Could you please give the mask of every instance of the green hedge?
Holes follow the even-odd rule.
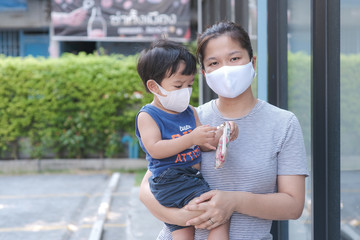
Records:
[[[47,151],[58,157],[66,158],[95,156],[100,157],[114,157],[125,150],[120,140],[125,134],[134,137],[134,118],[140,107],[152,100],[152,94],[145,93],[143,85],[136,71],[137,56],[127,56],[115,55],[111,56],[87,55],[82,53],[78,55],[68,54],[56,59],[34,58],[30,57],[24,58],[0,57],[0,153],[12,152],[12,158],[18,158],[20,141],[25,138],[30,142],[30,155],[34,158],[41,158]],[[197,87],[192,97],[192,103],[197,103]]]
[[[136,64],[137,56],[123,56],[119,55],[105,56],[81,54],[77,55],[67,54],[57,59],[0,57],[0,155],[5,155],[12,151],[12,158],[18,158],[19,146],[22,139],[27,139],[30,145],[30,155],[34,158],[40,158],[50,152],[55,156],[66,158],[95,156],[100,157],[113,157],[125,152],[125,147],[121,144],[121,139],[125,134],[134,137],[134,118],[141,106],[152,101],[152,95],[145,92],[141,81],[136,70]],[[343,56],[341,58],[341,133],[342,153],[355,155],[360,153],[358,145],[360,141],[360,120],[359,116],[360,108],[358,101],[360,89],[360,82],[357,78],[360,74],[360,55]],[[310,148],[310,106],[310,56],[303,53],[289,53],[288,58],[289,74],[289,107],[298,117],[302,125],[308,152]],[[196,77],[191,102],[196,107],[198,103],[198,86]]]

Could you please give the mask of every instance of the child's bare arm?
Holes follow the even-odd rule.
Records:
[[[223,132],[223,128],[222,127],[218,127],[215,131],[215,137],[209,143],[210,146],[213,146],[211,147],[205,146],[200,145],[199,148],[200,146],[201,151],[206,152],[204,151],[209,151],[216,150],[216,145],[217,147],[220,138]],[[236,139],[238,135],[238,128],[237,124],[233,121],[230,121],[230,130],[231,128],[230,140],[232,141]],[[192,107],[194,114],[196,122],[196,125],[197,127],[202,126],[202,123],[201,123],[196,111],[194,107]]]
[[[209,144],[208,146],[200,145],[199,146],[201,150],[202,151],[204,152],[209,151],[216,150],[216,147],[218,143],[220,137],[222,133],[223,132],[218,130],[220,129],[215,128],[215,137],[209,142],[207,143]],[[202,123],[201,123],[199,118],[197,112],[194,107],[191,106],[194,113],[194,115],[196,123],[196,127],[198,127],[202,126]]]
[[[145,112],[141,112],[138,116],[137,121],[138,129],[140,133],[140,136],[145,147],[149,154],[154,158],[160,159],[172,156],[177,154],[195,145],[201,146],[205,146],[209,148],[213,147],[208,143],[214,140],[216,127],[205,126],[205,125],[196,128],[191,132],[180,137],[175,138],[170,140],[163,140],[161,137],[161,132],[156,123],[153,119],[149,114]]]

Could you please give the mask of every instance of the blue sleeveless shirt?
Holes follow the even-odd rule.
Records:
[[[140,112],[145,112],[149,114],[154,120],[157,124],[160,130],[162,139],[164,140],[177,138],[189,133],[195,129],[196,123],[193,110],[190,106],[184,111],[180,113],[176,114],[168,113],[150,104],[147,104],[141,108],[139,112],[136,117],[135,125],[136,129],[136,135],[139,140],[140,145],[143,150],[146,154],[146,159],[149,161],[148,168],[152,173],[154,178],[155,177],[159,176],[162,172],[168,168],[175,167],[182,167],[191,166],[201,161],[201,152],[199,146],[194,146],[182,152],[170,157],[161,159],[155,159],[148,153],[143,144],[141,138],[138,128],[137,123],[137,117]]]

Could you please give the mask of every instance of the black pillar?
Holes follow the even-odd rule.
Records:
[[[287,0],[268,0],[268,63],[268,101],[272,104],[284,109],[288,109],[288,78],[287,49],[288,43],[287,34],[288,30],[287,19]]]
[[[288,39],[287,38],[287,0],[267,0],[268,18],[268,102],[283,109],[288,109],[288,75],[287,52]],[[288,221],[273,221],[271,230],[274,240],[289,240],[288,225]]]
[[[319,239],[336,240],[340,239],[340,0],[312,0],[312,111],[312,224],[312,239]]]

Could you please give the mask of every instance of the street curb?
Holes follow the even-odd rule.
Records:
[[[103,197],[97,212],[96,220],[93,226],[88,240],[100,240],[102,236],[103,231],[103,227],[110,207],[112,194],[117,185],[120,178],[120,173],[113,173],[108,185],[109,186],[105,189]]]
[[[70,170],[109,170],[113,169],[130,170],[134,170],[147,168],[147,161],[144,159],[139,159],[122,158],[118,159],[56,159],[14,160],[0,160],[0,172],[6,174],[16,173],[31,172],[51,171]]]

